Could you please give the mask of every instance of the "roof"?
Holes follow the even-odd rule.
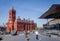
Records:
[[[13,8],[9,10],[9,13],[11,13],[11,12],[15,14],[16,12],[16,10],[12,7]]]
[[[60,18],[60,4],[54,4],[47,10],[49,11],[47,11],[40,17],[38,18],[47,18],[45,19],[50,18]]]

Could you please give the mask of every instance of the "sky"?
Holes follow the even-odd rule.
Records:
[[[41,19],[37,18],[39,17],[43,14],[50,8],[52,4],[60,4],[60,0],[0,0],[0,25],[3,25],[3,22],[5,25],[8,20],[9,15],[8,17],[9,13],[9,10],[12,9],[13,6],[16,11],[16,19],[19,15],[21,19],[25,18],[26,19],[30,18],[30,20],[34,20],[35,24],[36,22],[38,27],[42,27],[43,24],[47,23],[47,20],[45,19]]]

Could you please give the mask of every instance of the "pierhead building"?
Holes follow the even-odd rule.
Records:
[[[35,21],[25,19],[24,17],[23,20],[19,17],[21,16],[18,16],[17,20],[16,17],[16,10],[13,8],[9,10],[9,18],[7,23],[6,24],[6,32],[12,32],[14,30],[18,31],[31,30],[35,30],[36,25],[37,27],[36,23],[33,22]]]

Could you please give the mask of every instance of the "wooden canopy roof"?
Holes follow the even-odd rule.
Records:
[[[47,10],[49,11],[47,11],[40,17],[38,18],[47,18],[45,19],[52,18],[60,18],[60,4],[54,4]]]

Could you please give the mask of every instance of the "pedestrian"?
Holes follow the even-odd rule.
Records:
[[[39,41],[38,35],[38,31],[35,31],[37,41],[38,39]]]
[[[33,32],[34,34],[34,29]]]
[[[30,40],[29,35],[28,33],[26,36],[27,37],[25,37],[27,41],[29,41]]]
[[[27,31],[25,31],[25,38],[27,38]]]
[[[27,38],[30,32],[29,31],[25,31],[25,37]]]
[[[30,40],[28,35],[27,40],[28,41]]]

